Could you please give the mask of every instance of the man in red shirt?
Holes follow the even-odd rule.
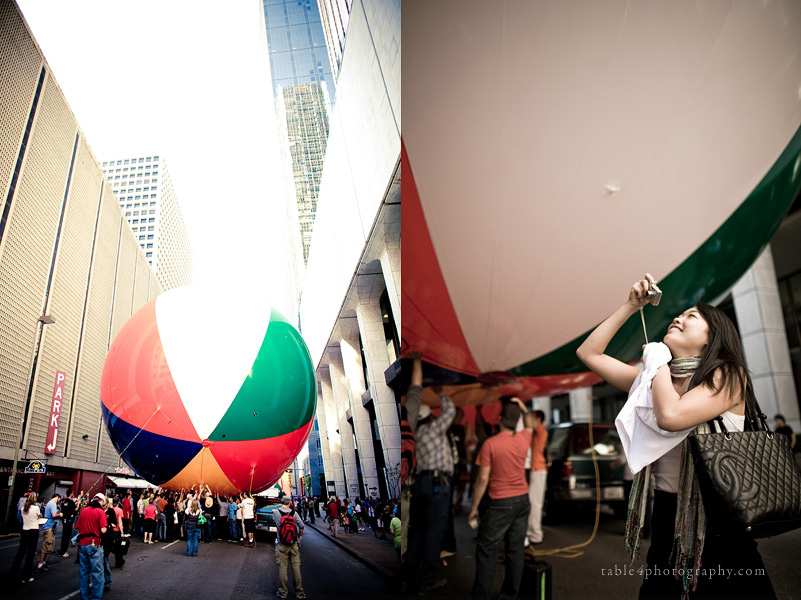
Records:
[[[123,524],[125,529],[124,533],[129,534],[131,533],[133,502],[133,494],[131,489],[128,489],[126,497],[122,500]]]
[[[329,502],[328,506],[329,510],[328,522],[332,537],[338,537],[337,532],[339,514],[338,510],[338,506],[336,502],[334,497],[332,497]]]
[[[104,589],[104,559],[101,535],[107,532],[107,517],[105,511],[105,496],[101,493],[97,493],[92,500],[81,512],[75,524],[75,528],[80,534],[78,538],[79,572],[79,579],[82,598],[89,600],[101,599]]]
[[[476,552],[476,573],[471,598],[488,599],[497,560],[500,542],[505,539],[506,571],[501,593],[502,598],[517,598],[524,567],[524,542],[530,507],[528,488],[525,478],[525,463],[531,443],[534,419],[520,399],[513,397],[501,399],[509,401],[502,409],[498,433],[485,441],[475,462],[479,469],[468,523],[478,518],[478,506],[486,492],[490,498],[480,524]],[[523,431],[515,432],[521,414],[525,415]]]
[[[544,412],[539,409],[532,412],[535,424],[532,436],[531,451],[531,467],[529,479],[529,498],[531,506],[531,510],[529,515],[525,542],[525,546],[532,544],[539,544],[543,542],[543,534],[541,522],[545,491],[546,490],[547,472],[546,446],[548,434],[543,422],[545,417]]]

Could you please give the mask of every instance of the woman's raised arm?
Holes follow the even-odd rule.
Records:
[[[628,392],[637,376],[639,369],[606,354],[605,351],[612,338],[627,320],[649,301],[647,294],[651,284],[656,282],[651,275],[646,273],[644,278],[634,283],[629,292],[629,299],[619,309],[599,325],[585,340],[577,350],[577,356],[589,369],[601,377],[610,384],[624,391]]]

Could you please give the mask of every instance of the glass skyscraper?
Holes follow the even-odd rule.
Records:
[[[312,82],[322,82],[327,88],[329,99],[329,111],[334,101],[334,82],[319,10],[316,0],[263,0],[274,95],[279,95],[279,87]]]
[[[265,21],[275,103],[280,127],[288,142],[281,151],[290,158],[304,264],[308,262],[310,248],[329,129],[328,115],[332,107],[335,87],[317,2],[310,0],[264,0]]]

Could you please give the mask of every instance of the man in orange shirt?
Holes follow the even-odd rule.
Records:
[[[500,598],[514,598],[518,595],[524,567],[524,542],[530,507],[528,488],[525,478],[525,463],[531,444],[535,418],[528,413],[521,399],[512,397],[502,409],[498,433],[485,441],[475,462],[479,469],[471,511],[468,517],[469,523],[478,517],[478,507],[486,491],[489,497],[488,505],[480,524],[476,552],[476,574],[471,598],[488,599],[493,579],[500,541],[505,540],[506,570]],[[515,432],[516,426],[521,414],[525,415],[523,431]]]
[[[168,503],[165,497],[165,492],[161,491],[158,495],[156,502],[158,507],[158,516],[157,531],[156,535],[157,539],[162,541],[166,540],[167,532],[165,509]]]
[[[548,435],[547,431],[543,423],[545,416],[543,411],[536,410],[532,412],[535,424],[532,436],[531,451],[531,469],[529,479],[529,500],[531,505],[526,536],[524,545],[543,543],[543,533],[541,524],[542,514],[547,477],[547,462],[545,451]]]

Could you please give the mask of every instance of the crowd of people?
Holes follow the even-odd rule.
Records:
[[[679,597],[698,593],[724,596],[776,597],[754,539],[732,526],[729,531],[705,525],[686,498],[693,482],[685,476],[689,453],[680,443],[690,432],[715,418],[724,423],[729,431],[744,431],[746,406],[753,416],[754,392],[744,362],[741,344],[733,324],[720,310],[700,302],[672,320],[663,342],[644,346],[643,367],[629,365],[606,354],[606,347],[625,321],[651,300],[655,281],[649,274],[631,287],[628,301],[590,334],[576,352],[585,365],[615,387],[631,392],[626,407],[634,406],[639,431],[648,426],[648,443],[624,447],[626,457],[641,462],[630,485],[629,513],[626,526],[626,546],[634,557],[646,527],[649,531],[648,572],[665,575],[644,579],[639,597]],[[526,549],[543,542],[542,515],[549,460],[544,415],[516,397],[501,397],[498,423],[492,426],[483,420],[481,406],[477,407],[472,452],[467,452],[462,412],[435,384],[430,388],[439,395],[438,415],[423,401],[422,355],[411,352],[411,379],[401,411],[401,447],[402,509],[404,537],[402,563],[405,591],[424,595],[447,584],[439,574],[442,559],[454,553],[453,515],[461,509],[466,485],[470,485],[471,505],[466,521],[477,530],[472,598],[489,598],[500,549],[506,564],[500,598],[517,598],[523,577]],[[690,563],[728,572],[754,572],[762,575],[729,581],[699,582],[674,574],[688,571]],[[791,450],[796,446],[796,436],[781,414],[777,414],[775,431],[788,437]],[[618,428],[631,429],[625,407],[618,417]],[[694,524],[690,535],[678,524]],[[642,388],[646,396],[642,403],[637,395]]]
[[[21,527],[20,543],[11,568],[10,576],[25,584],[33,583],[39,574],[49,571],[48,557],[55,552],[56,529],[60,524],[62,531],[58,556],[70,558],[70,547],[76,547],[81,594],[84,599],[99,599],[112,585],[112,569],[122,569],[131,539],[136,538],[148,544],[186,539],[186,557],[197,556],[199,543],[210,543],[215,538],[254,548],[256,500],[247,492],[226,496],[214,495],[208,486],[200,485],[178,493],[169,490],[151,489],[136,493],[129,488],[124,496],[107,496],[102,492],[92,495],[81,492],[76,496],[71,488],[64,496],[56,493],[46,501],[33,492],[26,492],[18,502],[17,517]],[[299,548],[304,520],[314,519],[313,500],[299,498],[295,507],[290,497],[284,497],[281,506],[272,512],[276,527],[276,558],[281,586],[277,593],[278,597],[287,597],[287,566],[291,564],[295,580],[295,598],[305,598],[301,582]],[[34,559],[41,534],[38,565],[34,566]],[[283,521],[284,513],[293,516],[290,521]]]
[[[247,492],[229,495],[215,495],[207,485],[199,484],[180,492],[160,489],[128,490],[121,496],[107,496],[103,493],[75,495],[71,489],[63,496],[57,492],[48,499],[41,498],[34,492],[27,492],[19,499],[17,517],[21,527],[20,543],[12,565],[11,576],[23,583],[33,583],[38,575],[49,570],[48,558],[53,552],[64,558],[70,557],[71,547],[76,547],[81,593],[84,598],[99,598],[112,586],[112,569],[122,569],[131,539],[136,539],[145,544],[168,543],[186,539],[186,557],[197,557],[199,544],[219,540],[255,548],[257,498]],[[276,530],[276,556],[280,585],[277,596],[287,597],[287,574],[290,566],[295,580],[295,598],[304,598],[300,572],[300,546],[304,525],[321,519],[336,538],[340,531],[351,536],[371,529],[376,538],[393,540],[400,557],[400,522],[397,502],[377,499],[300,497],[284,496],[271,512]],[[40,534],[42,538],[38,563],[33,565]],[[56,529],[62,530],[59,549],[55,548]]]
[[[401,413],[402,461],[401,465],[403,516],[409,522],[400,529],[407,533],[406,553],[401,557],[405,589],[425,594],[444,586],[447,581],[439,575],[441,560],[456,553],[454,515],[462,510],[462,499],[469,486],[472,503],[467,519],[471,526],[478,529],[473,597],[488,598],[499,549],[503,542],[506,561],[504,597],[517,595],[523,567],[525,548],[544,542],[541,524],[548,464],[547,437],[543,411],[530,411],[519,398],[502,396],[500,420],[495,427],[484,421],[480,407],[476,412],[475,438],[468,451],[463,411],[455,406],[450,398],[439,390],[440,412],[435,416],[429,406],[422,403],[422,366],[420,354],[412,357],[411,383]]]
[[[394,539],[395,533],[392,524],[393,519],[398,516],[399,506],[394,500],[384,501],[373,498],[362,500],[358,497],[352,500],[347,498],[344,501],[333,495],[327,501],[318,504],[317,508],[322,511],[322,521],[328,525],[332,537],[339,537],[339,527],[346,534],[357,534],[361,532],[366,532],[368,526],[376,539]],[[396,528],[400,534],[399,524]]]

